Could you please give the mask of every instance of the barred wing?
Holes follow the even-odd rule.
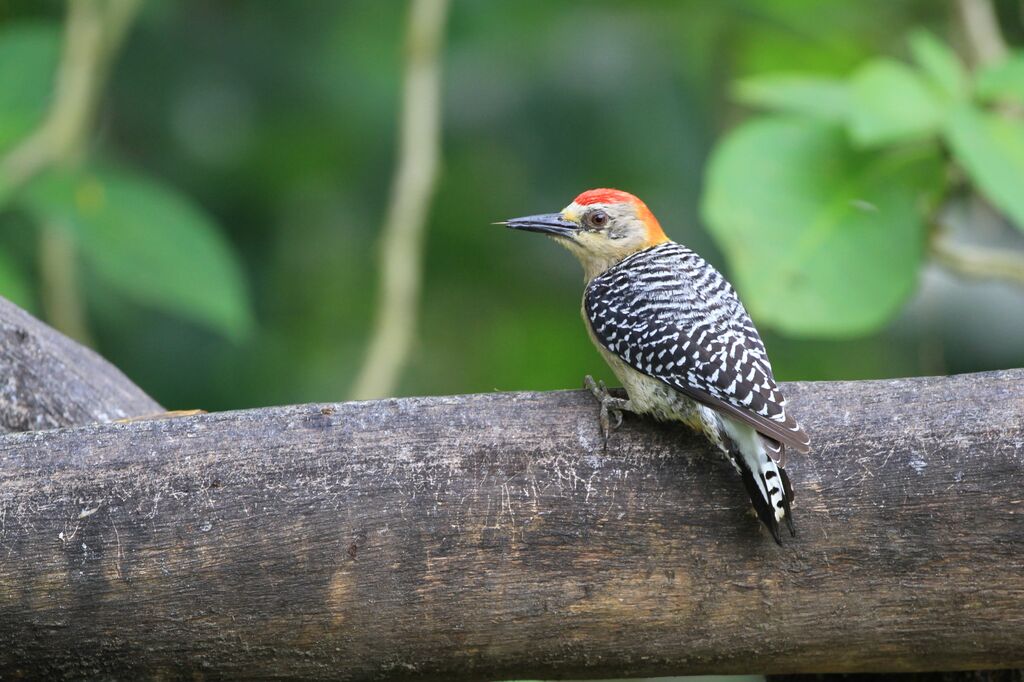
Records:
[[[798,424],[786,411],[786,403],[777,386],[762,341],[736,294],[721,274],[691,250],[670,242],[636,253],[591,281],[586,290],[584,304],[588,320],[597,339],[634,369],[663,382],[691,398],[747,424],[766,437],[772,457],[780,459],[783,445],[805,454],[809,449],[809,439]]]

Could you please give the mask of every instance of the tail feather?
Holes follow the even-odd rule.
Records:
[[[779,468],[778,472],[782,481],[783,487],[783,507],[785,514],[785,521],[792,537],[796,537],[796,532],[792,518],[791,507],[791,502],[793,498],[793,489],[788,475],[783,468]]]
[[[754,509],[762,523],[768,528],[777,543],[781,545],[779,525],[784,519],[791,535],[796,536],[792,519],[791,506],[793,491],[790,481],[781,464],[784,458],[784,447],[765,438],[748,425],[739,423],[727,417],[721,417],[722,437],[718,442],[740,474]]]
[[[775,511],[769,501],[765,498],[766,482],[763,474],[758,474],[759,482],[740,452],[731,453],[734,463],[738,469],[753,507],[759,519],[771,533],[777,544],[782,545],[779,525]]]

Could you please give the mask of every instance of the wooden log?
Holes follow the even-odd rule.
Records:
[[[117,369],[98,355],[42,323],[5,299],[0,298],[0,432],[25,431],[56,428],[159,413],[162,408],[131,382]]]
[[[790,384],[784,387],[813,440],[814,452],[791,460],[799,535],[780,548],[761,530],[732,469],[685,429],[630,418],[603,448],[594,403],[585,392],[497,394],[286,407],[8,435],[0,438],[0,677],[222,676],[327,679],[483,679],[751,672],[923,671],[1024,666],[1024,370],[963,376],[870,382]]]

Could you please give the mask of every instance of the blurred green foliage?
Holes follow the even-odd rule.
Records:
[[[51,172],[31,184],[25,196],[25,207],[43,222],[66,227],[95,276],[127,298],[206,325],[235,339],[243,338],[253,327],[242,273],[232,251],[208,216],[177,192],[134,173],[92,168],[71,173]]]
[[[710,171],[704,213],[732,264],[737,289],[743,293],[752,316],[793,334],[847,334],[875,330],[899,310],[915,287],[922,262],[927,213],[944,182],[941,158],[932,150],[918,147],[871,154],[853,147],[842,130],[832,124],[809,122],[790,117],[756,120],[735,131],[718,150]]]
[[[0,153],[7,151],[21,138],[28,134],[42,118],[51,94],[60,47],[60,28],[56,23],[27,20],[5,24],[0,28],[0,113]]]
[[[842,336],[873,332],[894,318],[917,287],[936,213],[956,186],[950,179],[962,168],[972,185],[1024,231],[1024,117],[1021,112],[994,109],[1009,104],[1024,88],[1021,52],[971,75],[952,49],[924,30],[915,30],[907,42],[915,67],[887,57],[874,57],[859,65],[847,79],[823,78],[815,74],[764,75],[740,80],[735,93],[742,102],[777,112],[769,116],[755,118],[732,131],[717,149],[710,166],[703,214],[726,254],[754,317],[795,335]]]
[[[477,2],[455,0],[445,54],[444,166],[430,221],[419,340],[400,392],[406,394],[576,387],[585,372],[609,376],[578,319],[581,273],[570,255],[546,241],[489,225],[508,216],[557,210],[589,186],[618,186],[644,197],[673,237],[705,255],[735,280],[764,333],[780,379],[857,378],[973,370],[1024,364],[1024,316],[1019,292],[997,284],[966,283],[922,268],[925,209],[943,189],[938,136],[992,201],[1013,216],[1020,193],[995,188],[1018,163],[1015,132],[993,117],[987,103],[1021,98],[1018,58],[995,69],[963,76],[943,45],[962,42],[953,7],[929,0],[865,3],[860,0],[637,0]],[[80,292],[98,349],[168,407],[224,408],[344,398],[364,353],[376,283],[376,244],[393,166],[405,4],[395,1],[148,0],[113,66],[84,168],[46,175],[12,197],[0,192],[0,292],[39,310],[39,225],[55,220],[75,239]],[[62,2],[0,0],[0,154],[36,125],[50,99],[63,19]],[[736,127],[749,113],[742,102],[779,112]],[[841,335],[862,334],[845,340],[800,339],[795,333]],[[701,225],[701,195],[717,245]],[[940,38],[904,38],[920,26]],[[896,86],[902,105],[893,108],[885,94]],[[704,187],[708,155],[721,142],[713,161]],[[766,164],[765,151],[789,162]],[[769,180],[788,189],[775,197]],[[807,242],[791,252],[787,239]]]
[[[253,327],[240,263],[212,220],[186,196],[135,171],[111,170],[87,155],[86,161],[69,164],[59,157],[23,181],[14,173],[0,174],[0,207],[7,203],[23,210],[41,228],[63,232],[93,274],[125,297],[209,326],[237,340]],[[53,106],[57,67],[62,49],[60,27],[54,22],[21,21],[0,29],[0,132],[0,154],[14,150],[44,120],[48,106]],[[0,282],[6,283],[5,295],[32,309],[30,290],[20,267],[6,259],[0,261]]]

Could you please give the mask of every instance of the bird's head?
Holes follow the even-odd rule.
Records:
[[[510,228],[541,233],[552,237],[575,255],[583,266],[588,281],[637,251],[668,241],[658,221],[645,204],[634,195],[616,189],[594,189],[584,192],[559,213],[535,215],[507,220],[501,223]]]

